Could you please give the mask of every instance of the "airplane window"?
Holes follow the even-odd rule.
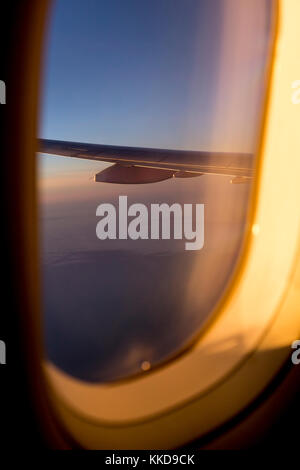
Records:
[[[107,382],[148,372],[185,350],[201,332],[229,283],[240,255],[247,226],[247,214],[255,171],[255,159],[264,101],[271,40],[272,0],[104,0],[56,0],[50,25],[40,128],[39,179],[39,202],[45,347],[47,359],[68,374],[86,382]]]

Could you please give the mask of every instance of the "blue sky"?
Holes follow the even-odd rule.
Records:
[[[228,151],[251,151],[253,146],[253,117],[257,111],[258,82],[261,77],[264,52],[265,25],[259,22],[257,6],[265,3],[260,0],[240,2],[232,0],[57,0],[54,5],[48,41],[40,135],[47,138],[110,144],[168,148],[181,148]],[[226,6],[234,3],[240,17],[239,28],[226,19]],[[255,30],[249,31],[250,26],[255,26]]]

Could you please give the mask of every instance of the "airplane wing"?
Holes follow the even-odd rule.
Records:
[[[205,174],[223,175],[233,177],[231,183],[249,181],[253,176],[254,158],[252,154],[197,151],[115,146],[54,140],[38,139],[38,152],[43,153],[113,163],[114,165],[107,168],[95,175],[95,181],[103,182],[132,184],[156,182],[174,177],[183,178],[197,176]]]

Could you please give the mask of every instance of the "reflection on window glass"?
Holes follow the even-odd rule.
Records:
[[[244,177],[236,166],[255,165],[255,155],[264,96],[271,34],[271,0],[87,0],[57,0],[51,21],[40,135],[44,139],[158,149],[186,150],[207,152],[204,172],[183,172],[178,176],[147,184],[115,184],[95,181],[94,175],[113,164],[109,162],[42,154],[38,154],[45,342],[47,358],[63,371],[79,379],[92,382],[109,381],[148,371],[178,353],[197,336],[226,287],[238,259],[245,230],[252,177]],[[119,196],[127,196],[127,205],[143,204],[148,211],[148,238],[99,239],[95,233],[99,219],[95,211],[100,204],[113,204],[118,217]],[[170,238],[162,239],[162,219],[158,238],[151,237],[151,206],[162,203],[179,205],[184,210],[189,204],[192,209],[186,220],[178,214],[170,217]],[[196,232],[196,204],[204,206],[203,234],[205,243],[197,249],[186,249],[187,238],[174,236],[179,223],[184,233],[185,221]],[[176,154],[177,162],[184,169],[184,161]],[[121,167],[128,175],[133,167]],[[236,169],[231,173],[225,169],[228,165]],[[128,223],[135,218],[129,214]]]

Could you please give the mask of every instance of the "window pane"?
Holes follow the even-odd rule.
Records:
[[[51,362],[74,377],[91,382],[109,381],[145,372],[178,354],[195,339],[228,285],[240,253],[245,232],[252,179],[238,173],[233,162],[255,168],[255,155],[263,105],[271,39],[271,0],[111,0],[57,0],[52,18],[47,59],[40,136],[46,139],[158,149],[186,150],[206,152],[205,174],[189,171],[163,181],[145,184],[114,184],[94,181],[94,175],[113,164],[100,161],[39,154],[40,217],[42,242],[43,298],[46,353]],[[120,196],[127,196],[128,209],[132,204],[143,204],[148,213],[147,224],[144,217],[138,230],[147,235],[148,239],[121,239],[118,226],[115,239],[100,240],[95,233],[100,218],[95,214],[99,204],[113,204],[118,221]],[[152,236],[151,227],[164,221],[151,216],[153,204],[177,204],[176,217],[170,216],[170,237],[163,240],[161,226],[158,239]],[[196,217],[196,205],[204,208],[204,219]],[[185,169],[184,161],[176,154],[177,162]],[[232,174],[226,169],[229,163],[233,169]],[[128,215],[128,224],[136,218]],[[204,233],[204,245],[200,242]]]

